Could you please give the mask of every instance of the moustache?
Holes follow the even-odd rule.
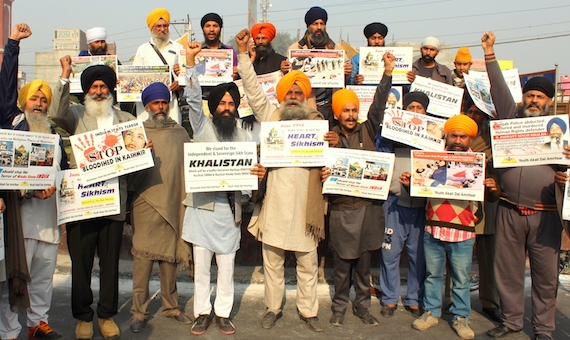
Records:
[[[93,99],[99,99],[99,98],[103,99],[107,99],[109,96],[110,95],[105,95],[101,93],[102,94],[95,94],[90,97]]]
[[[159,114],[161,114],[165,116],[169,114],[168,113],[166,110],[162,109],[159,109],[153,112],[152,113],[153,116],[155,116]]]
[[[539,105],[535,103],[533,103],[529,104],[526,108],[528,109],[529,108],[535,108],[540,109]]]
[[[42,107],[40,106],[35,106],[31,108],[31,111],[36,111],[36,110],[41,112],[44,113],[45,111],[46,110]]]

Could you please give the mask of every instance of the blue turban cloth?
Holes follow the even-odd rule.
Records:
[[[155,82],[146,87],[143,91],[141,97],[142,103],[146,108],[147,104],[155,100],[163,99],[170,102],[170,92],[167,86],[163,83],[159,82]]]

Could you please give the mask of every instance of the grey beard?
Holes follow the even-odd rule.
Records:
[[[153,124],[156,129],[160,129],[164,128],[166,121],[166,115],[169,113],[163,111],[164,114],[166,114],[162,116],[158,116],[155,114],[160,113],[160,109],[159,112],[153,113],[149,111],[147,111],[149,114],[149,118],[148,120],[153,123]]]
[[[29,131],[33,132],[46,133],[52,133],[51,127],[46,113],[43,113],[38,116],[31,112],[25,112],[25,116],[29,126]]]
[[[159,49],[166,45],[169,42],[170,38],[170,33],[168,32],[163,38],[156,36],[158,35],[152,34],[152,39],[155,44]]]
[[[302,103],[295,100],[289,100],[284,102],[280,106],[280,112],[281,120],[302,120],[307,118],[309,111],[308,105],[306,101]],[[287,105],[292,102],[296,102],[300,106],[292,107]]]
[[[537,113],[531,112],[526,108],[522,108],[521,106],[522,116],[525,117],[529,117],[546,116],[550,113],[549,112],[550,105],[546,104],[544,108],[537,114]]]
[[[113,104],[113,97],[110,93],[103,101],[96,101],[92,95],[86,94],[84,102],[85,110],[85,114],[97,119],[101,117],[110,112]]]
[[[318,47],[320,48],[325,47],[328,41],[328,34],[324,31],[322,31],[323,34],[319,36],[316,35],[312,33],[309,34],[312,47]]]

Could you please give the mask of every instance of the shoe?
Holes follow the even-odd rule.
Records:
[[[509,328],[505,325],[504,324],[500,324],[500,325],[486,332],[489,337],[496,338],[500,338],[512,333],[516,333],[521,331],[519,330],[513,330]]]
[[[92,321],[90,321],[78,320],[78,322],[75,331],[75,338],[78,340],[90,340],[92,339],[94,334],[93,329],[93,325]]]
[[[409,311],[416,319],[420,317],[422,313],[421,307],[420,309],[419,306],[404,306],[405,310]],[[416,308],[413,308],[414,307]]]
[[[54,340],[59,339],[63,339],[63,336],[52,330],[50,326],[46,322],[42,321],[41,320],[39,325],[29,329],[28,336],[29,339],[36,339],[41,340],[45,339]]]
[[[308,318],[301,315],[299,315],[301,320],[302,320],[307,323],[308,327],[315,332],[321,332],[323,331],[323,327],[318,317],[317,316],[313,317],[308,317]]]
[[[236,331],[235,327],[231,320],[229,318],[225,318],[219,317],[216,316],[216,322],[222,334],[229,335],[234,334]]]
[[[467,320],[465,317],[458,317],[452,324],[452,328],[454,329],[458,336],[462,338],[463,339],[474,339],[475,335],[473,330],[469,327]]]
[[[198,316],[198,317],[194,322],[191,328],[191,333],[195,335],[201,335],[205,333],[211,323],[211,319],[210,315],[203,314]]]
[[[101,319],[98,319],[99,328],[102,335],[106,340],[111,340],[118,339],[120,336],[120,331],[116,324],[112,318],[103,319],[99,318]]]
[[[412,323],[412,328],[422,331],[426,330],[432,327],[437,325],[439,321],[439,318],[434,317],[430,311],[425,311],[421,316]]]
[[[366,312],[362,314],[358,312],[356,308],[355,309],[354,307],[353,312],[354,315],[359,317],[362,321],[364,323],[371,326],[378,326],[378,320],[375,318],[366,310]]]
[[[338,327],[342,326],[342,325],[344,321],[344,313],[338,312],[333,312],[333,313],[330,319],[330,323],[334,326]]]
[[[145,326],[145,322],[146,321],[135,318],[133,318],[130,325],[130,329],[133,333],[137,333],[141,332],[144,328]]]
[[[493,321],[500,323],[502,323],[501,313],[500,312],[498,308],[484,308],[483,307],[482,312],[487,315],[487,317]]]
[[[549,336],[544,334],[538,334],[536,335],[535,336],[535,340],[552,340],[552,337]]]
[[[173,316],[168,316],[168,318],[172,319],[182,324],[192,324],[193,322],[193,320],[187,315],[183,313],[180,313],[180,314]]]
[[[393,317],[397,307],[396,305],[392,305],[386,304],[387,305],[383,305],[381,311],[381,315],[386,318],[388,318]]]
[[[277,314],[271,311],[267,311],[269,312],[266,312],[262,320],[262,327],[265,329],[269,329],[273,327],[275,325],[276,321],[282,317],[282,313],[280,312]]]

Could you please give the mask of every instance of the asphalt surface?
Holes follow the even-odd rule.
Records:
[[[282,317],[271,330],[263,329],[260,324],[264,311],[262,276],[258,267],[238,267],[236,273],[235,297],[232,319],[238,331],[233,335],[223,335],[214,323],[200,339],[318,339],[459,339],[451,327],[451,315],[444,315],[437,326],[421,332],[411,328],[414,317],[400,305],[393,318],[383,318],[380,314],[379,298],[373,297],[370,311],[379,321],[379,326],[371,327],[364,324],[348,310],[343,327],[334,327],[329,323],[331,302],[334,287],[324,282],[318,285],[319,313],[324,329],[322,333],[313,332],[300,320],[295,308],[296,286],[292,284],[295,280],[293,267],[287,270],[286,298]],[[154,273],[150,286],[150,295],[155,297],[148,305],[149,316],[145,328],[142,332],[135,334],[129,330],[132,284],[132,261],[121,261],[121,278],[120,282],[119,311],[115,319],[121,331],[121,339],[177,339],[195,337],[190,332],[190,325],[183,325],[162,316],[158,276]],[[70,290],[69,259],[65,256],[60,256],[54,280],[54,292],[49,321],[52,328],[68,339],[74,339],[74,331],[76,323],[71,314],[70,305]],[[570,339],[570,275],[561,275],[556,318],[556,331],[553,335],[554,339]],[[481,313],[477,289],[471,292],[472,310],[469,324],[476,334],[476,339],[488,339],[484,332],[496,325]],[[186,313],[192,316],[193,284],[188,273],[180,273],[178,281],[179,301],[181,306]],[[530,297],[530,279],[527,272],[527,281],[525,297],[525,326],[522,332],[508,336],[504,339],[534,339],[531,322]],[[27,329],[24,315],[20,315],[20,321],[24,326],[18,339],[27,339]],[[96,268],[92,284],[96,302],[99,283]],[[96,320],[94,320],[95,339],[102,339]],[[327,279],[333,274],[327,270]],[[216,286],[212,284],[213,294]],[[377,275],[377,270],[372,274]]]

